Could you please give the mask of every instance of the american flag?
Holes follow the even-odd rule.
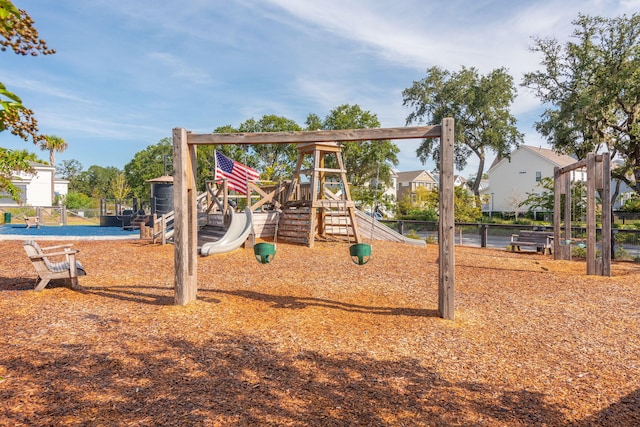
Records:
[[[258,171],[231,159],[219,152],[215,150],[216,166],[216,179],[226,178],[228,181],[228,189],[247,195],[248,181],[258,180],[259,176]]]

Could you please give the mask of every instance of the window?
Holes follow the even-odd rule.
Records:
[[[536,182],[541,182],[542,175],[540,171],[537,171],[536,174]]]

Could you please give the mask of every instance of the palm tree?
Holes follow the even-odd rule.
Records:
[[[68,145],[64,139],[60,137],[53,135],[45,135],[45,138],[39,144],[41,150],[45,151],[49,150],[49,160],[50,164],[54,169],[52,173],[51,182],[51,194],[52,204],[53,204],[55,196],[55,152],[64,152],[68,147]]]
[[[45,139],[39,143],[40,148],[44,151],[49,151],[49,161],[51,166],[55,168],[55,152],[64,152],[68,147],[68,145],[64,139],[60,137],[53,135],[45,135]]]

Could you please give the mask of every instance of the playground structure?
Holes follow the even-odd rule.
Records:
[[[347,238],[353,237],[354,241],[361,242],[357,231],[355,207],[348,194],[348,184],[344,186],[343,196],[338,200],[331,200],[320,184],[328,174],[336,174],[346,184],[346,176],[340,159],[337,169],[327,169],[321,159],[323,155],[335,154],[339,142],[354,141],[440,138],[439,247],[438,311],[441,317],[454,320],[454,265],[453,168],[454,124],[453,119],[447,118],[440,125],[398,128],[321,131],[220,134],[193,134],[182,128],[173,129],[174,195],[174,252],[175,274],[175,304],[184,305],[196,299],[197,287],[198,223],[196,179],[197,174],[196,146],[206,144],[212,145],[231,144],[243,145],[262,144],[299,144],[299,157],[294,178],[287,192],[287,200],[293,193],[297,178],[302,173],[303,155],[314,154],[314,166],[311,176],[311,199],[307,202],[309,227],[306,243],[311,247],[317,230],[320,236],[330,233],[337,234],[336,224],[328,218],[335,216],[348,219],[342,226]],[[343,206],[343,211],[336,206]]]
[[[604,153],[600,155],[589,153],[585,159],[561,168],[555,167],[554,173],[554,260],[571,260],[571,246],[574,241],[571,234],[571,172],[586,167],[587,175],[587,226],[586,245],[587,275],[611,276],[611,250],[612,246],[611,225],[612,216],[610,190],[611,177],[610,170],[610,153]],[[597,259],[596,200],[596,193],[600,189],[602,206],[601,219],[601,257]],[[562,217],[561,208],[562,195],[565,195],[564,214],[564,222]]]

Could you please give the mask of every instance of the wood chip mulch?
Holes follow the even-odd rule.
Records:
[[[83,289],[75,292],[63,284],[34,293],[35,273],[19,241],[0,241],[0,426],[565,426],[640,426],[640,265],[614,261],[611,277],[586,276],[585,261],[555,261],[549,256],[456,246],[456,321],[443,320],[437,316],[437,245],[423,248],[386,242],[374,242],[372,261],[362,267],[351,263],[346,244],[317,243],[313,249],[279,243],[276,258],[269,265],[259,265],[247,249],[198,259],[198,300],[184,307],[173,305],[173,247],[135,241],[79,241],[74,244],[89,275],[79,278]]]

